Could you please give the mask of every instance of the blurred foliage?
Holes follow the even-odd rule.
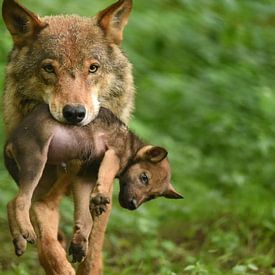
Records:
[[[130,125],[140,136],[153,143],[167,147],[173,170],[173,180],[176,187],[186,198],[181,201],[159,199],[144,205],[134,213],[124,210],[115,204],[108,229],[105,246],[105,274],[159,274],[163,275],[184,274],[275,274],[275,184],[275,126],[273,122],[275,117],[275,2],[270,0],[219,0],[168,0],[156,1],[134,0],[134,9],[125,33],[124,48],[134,66],[137,90],[136,112]],[[5,204],[17,191],[1,164],[0,171],[0,233],[0,274],[43,274],[38,265],[35,249],[29,247],[26,254],[18,260],[13,254],[12,246],[8,233],[5,209]],[[113,1],[78,0],[23,0],[24,4],[42,15],[75,12],[89,17]],[[0,28],[0,78],[2,82],[8,50],[11,46],[11,40],[1,21]],[[72,203],[67,199],[62,206],[63,213],[62,226],[69,238],[71,233]],[[118,193],[116,184],[115,201]]]

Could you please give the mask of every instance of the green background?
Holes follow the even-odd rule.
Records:
[[[184,195],[184,200],[157,199],[146,204],[136,211],[131,212],[121,208],[117,202],[118,187],[116,183],[114,198],[115,202],[106,237],[104,256],[106,274],[159,274],[163,275],[186,274],[275,274],[275,138],[275,2],[271,0],[168,0],[134,0],[134,8],[125,33],[123,46],[133,64],[137,90],[136,110],[130,126],[140,136],[152,143],[168,148],[173,172],[173,182],[178,191]],[[1,159],[0,174],[0,274],[44,274],[39,266],[35,249],[29,245],[27,252],[19,259],[14,255],[7,224],[5,205],[15,194],[17,188],[5,171]],[[70,13],[91,16],[108,5],[113,1],[85,0],[23,0],[25,5],[40,15]],[[4,69],[11,44],[11,39],[1,20],[0,25],[0,84],[3,88]],[[62,205],[62,227],[69,239],[72,231],[72,202],[66,198]],[[1,143],[5,140],[1,127]]]

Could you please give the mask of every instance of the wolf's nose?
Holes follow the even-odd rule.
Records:
[[[63,115],[67,122],[72,124],[76,124],[81,122],[85,117],[86,113],[86,110],[84,106],[80,105],[73,106],[71,105],[65,105],[63,109]]]

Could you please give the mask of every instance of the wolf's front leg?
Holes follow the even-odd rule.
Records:
[[[88,247],[88,240],[89,236],[92,226],[92,218],[89,209],[90,195],[93,188],[94,179],[91,183],[91,179],[76,177],[73,182],[73,194],[75,210],[75,219],[74,232],[69,249],[69,253],[72,257],[72,262],[82,262],[86,256]]]
[[[47,275],[73,275],[76,273],[66,257],[66,252],[58,240],[59,209],[59,206],[62,198],[67,191],[71,181],[70,175],[68,174],[59,175],[58,180],[54,181],[46,172],[44,175],[44,179],[50,190],[48,190],[47,195],[45,195],[37,201],[32,204],[32,221],[35,227],[38,237],[37,242],[38,254],[40,262],[44,269]],[[38,186],[39,190],[40,186]]]
[[[116,153],[113,149],[108,149],[110,150],[106,151],[103,159],[100,165],[97,183],[92,195],[90,205],[90,210],[93,215],[98,216],[107,211],[108,204],[110,204],[111,199],[110,195],[110,191],[112,188],[114,180],[120,168],[120,160]]]
[[[104,243],[105,233],[111,212],[112,204],[112,200],[113,184],[112,184],[108,194],[104,193],[110,198],[110,204],[108,204],[108,208],[106,210],[102,215],[98,216],[93,216],[93,224],[91,232],[89,238],[88,251],[87,255],[85,259],[79,266],[77,270],[77,275],[102,275],[103,271],[102,252]]]

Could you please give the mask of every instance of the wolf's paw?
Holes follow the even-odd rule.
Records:
[[[76,262],[82,262],[85,258],[87,253],[88,247],[88,243],[87,239],[82,236],[78,235],[79,236],[74,236],[69,248],[69,254],[71,257],[71,262],[75,263]]]
[[[18,257],[19,256],[23,255],[26,249],[27,243],[26,239],[23,238],[23,236],[18,236],[17,238],[13,239],[13,243],[15,251],[15,253]]]
[[[107,204],[111,203],[110,202],[110,198],[104,194],[98,193],[93,197],[91,198],[90,203],[90,211],[93,216],[93,214],[97,216],[98,216],[102,214],[104,212],[106,212],[107,208]]]

